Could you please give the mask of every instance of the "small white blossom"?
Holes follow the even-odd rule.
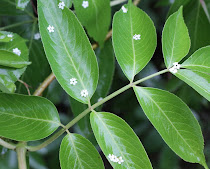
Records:
[[[13,48],[13,53],[14,53],[19,56],[21,55],[21,51],[17,48],[15,48],[14,50]]]
[[[87,1],[83,1],[82,5],[84,7],[82,8],[87,8],[89,6],[89,2]]]
[[[65,4],[62,0],[58,5],[59,8],[63,10],[65,6]]]
[[[49,24],[48,28],[47,28],[50,33],[53,32],[54,32],[54,27],[50,25]]]
[[[119,158],[116,156],[112,154],[113,155],[109,154],[108,157],[110,160],[110,161],[120,164],[124,162],[124,161],[121,156]]]
[[[77,83],[77,79],[75,78],[71,78],[70,81],[71,86],[72,85],[76,85]]]
[[[127,13],[128,9],[126,9],[123,5],[122,8],[123,13]]]
[[[141,38],[140,36],[142,35],[138,34],[138,36],[136,33],[133,37],[133,39],[138,40],[142,39]]]
[[[179,62],[174,62],[173,64],[176,69],[180,69],[181,66],[179,66],[181,65],[177,63]]]
[[[5,37],[5,35],[1,35],[3,36],[0,36],[0,39],[4,39]]]
[[[87,97],[88,95],[88,91],[85,89],[81,91],[81,96],[83,97]]]
[[[35,35],[34,33],[34,38],[35,40],[39,40],[41,38],[40,33],[36,33]]]
[[[175,74],[176,73],[179,71],[174,67],[171,67],[169,70],[170,72]]]
[[[8,34],[7,37],[12,38],[14,36],[12,34]]]
[[[101,97],[98,99],[98,102],[104,99]]]

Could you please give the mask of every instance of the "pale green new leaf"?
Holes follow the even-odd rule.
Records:
[[[209,101],[210,101],[210,74],[208,73],[197,71],[195,70],[181,69],[174,75],[176,76],[180,79],[185,82],[194,89],[200,94],[204,97]]]
[[[55,107],[51,102],[44,98],[40,97],[33,96],[29,96],[14,94],[10,94],[0,93],[0,127],[0,136],[3,137],[18,141],[29,141],[38,140],[46,137],[53,133],[60,125],[59,115]]]
[[[32,62],[28,62],[23,59],[17,55],[11,52],[6,51],[4,50],[0,50],[0,66],[5,66],[15,68],[22,68],[30,64]]]
[[[189,35],[188,30],[184,22],[183,15],[183,7],[180,7],[180,9],[169,17],[166,22],[163,30],[162,37],[162,47],[164,58],[165,64],[167,68],[172,67],[174,62],[178,62],[182,60],[188,53],[190,48],[190,39]]]
[[[86,28],[89,35],[101,45],[103,45],[104,41],[110,25],[111,17],[111,13],[110,0],[91,0],[87,1],[81,0],[74,0],[74,5],[76,12],[76,14],[78,18],[82,24]],[[86,7],[85,2],[89,3],[88,4]]]
[[[152,166],[148,157],[144,149],[144,148],[139,139],[129,125],[123,120],[114,114],[102,112],[92,112],[90,116],[91,124],[94,134],[98,143],[104,154],[109,161],[113,168],[118,169],[138,168],[139,169],[152,169]],[[123,161],[121,164],[120,163],[111,161],[110,157],[109,156],[114,154],[117,158],[121,157]]]
[[[204,142],[201,130],[199,124],[190,110],[186,104],[179,98],[173,94],[169,93],[169,92],[158,89],[153,88],[149,88],[133,87],[139,102],[145,113],[148,118],[160,134],[164,140],[173,151],[183,159],[186,161],[194,163],[199,163],[205,166],[205,158],[203,152],[204,146]]]
[[[0,90],[2,90],[4,92],[14,92],[16,88],[16,87],[14,84],[20,77],[24,72],[26,68],[26,67],[19,69],[2,66],[0,66]],[[17,57],[19,57],[25,61],[27,62],[29,53],[28,48],[26,44],[26,40],[22,38],[18,35],[13,33],[13,40],[6,43],[0,43],[0,50],[4,50],[13,53],[13,49],[18,48],[21,52],[20,56]],[[5,32],[4,32],[5,34],[7,33]]]
[[[60,156],[60,164],[62,169],[104,169],[103,161],[102,160],[99,154],[95,148],[88,140],[81,136],[77,134],[67,134],[69,135],[65,136],[61,144],[59,156]]]
[[[16,0],[16,7],[21,10],[24,10],[30,1],[31,0]]]
[[[133,81],[135,75],[141,71],[145,67],[152,57],[156,48],[157,42],[156,30],[152,21],[148,15],[143,11],[137,7],[133,5],[130,0],[129,4],[124,6],[128,12],[124,13],[122,9],[114,15],[113,24],[113,44],[117,60],[127,78],[131,81]]]
[[[63,88],[70,96],[79,101],[87,104],[95,91],[97,86],[98,76],[98,68],[97,64],[96,57],[93,51],[90,43],[86,35],[84,30],[74,14],[69,9],[65,7],[64,10],[59,9],[57,1],[45,0],[38,0],[38,5],[39,23],[42,40],[47,57],[53,72],[55,74],[56,78]],[[81,97],[81,90],[88,90],[88,97]],[[70,79],[75,78],[77,79],[77,84],[75,85],[70,84]],[[48,29],[49,25],[54,27],[54,32],[49,32]]]
[[[198,50],[192,55],[187,60],[181,64],[181,68],[182,67],[189,69],[203,72],[208,73],[210,74],[210,46],[205,47],[201,48]]]

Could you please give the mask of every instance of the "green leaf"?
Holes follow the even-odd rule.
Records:
[[[180,79],[185,82],[209,101],[210,101],[210,74],[194,70],[180,69],[182,70],[178,70],[178,71],[175,75]]]
[[[20,77],[24,72],[26,68],[26,67],[19,69],[2,66],[0,66],[0,80],[1,78],[0,85],[0,90],[2,90],[4,92],[14,92],[16,87],[15,86],[14,84]],[[27,62],[28,60],[28,48],[26,45],[26,40],[22,38],[18,35],[17,34],[13,34],[13,40],[7,43],[0,43],[0,50],[4,50],[13,53],[13,49],[18,48],[21,52],[20,56],[19,57],[23,59],[23,60]]]
[[[103,1],[93,0],[87,1],[88,3],[88,7],[84,8],[83,5],[84,1],[82,0],[74,0],[74,5],[78,19],[79,19],[83,26],[85,26],[87,30],[89,35],[101,45],[103,44],[110,25],[111,17],[111,13],[110,0],[101,0]]]
[[[22,68],[30,64],[32,62],[28,62],[23,59],[17,55],[11,52],[6,51],[4,50],[0,50],[0,66],[5,66],[15,68]]]
[[[91,125],[95,136],[98,143],[106,157],[114,168],[117,169],[125,168],[152,169],[152,167],[149,159],[139,139],[134,132],[126,122],[117,116],[110,113],[100,112],[92,112],[90,118],[91,116]],[[122,157],[123,163],[119,164],[110,160],[109,155],[113,155],[112,154],[118,157]]]
[[[178,62],[182,60],[188,53],[190,48],[190,38],[188,32],[188,30],[184,22],[183,15],[183,7],[180,7],[180,9],[169,17],[166,22],[163,30],[162,37],[162,47],[164,58],[165,64],[167,68],[172,67],[174,62]]]
[[[201,1],[197,0],[175,0],[174,4],[171,7],[169,11],[169,15],[177,11],[183,4],[183,13],[186,24],[188,28],[192,44],[191,43],[191,48],[189,53],[190,55],[198,49],[202,47],[206,46],[210,44],[210,38],[209,33],[210,27],[210,23],[207,16],[206,15],[203,8],[202,9]]]
[[[61,0],[66,4],[64,5],[68,8],[71,8],[72,6],[72,4],[73,0]],[[61,2],[61,1],[60,0],[60,2]]]
[[[12,40],[12,37],[8,37],[8,34],[10,33],[0,31],[0,42],[8,42]]]
[[[102,160],[99,154],[95,148],[88,140],[81,136],[77,134],[67,134],[69,135],[65,136],[61,144],[60,151],[60,164],[62,169],[69,169],[78,168],[85,169],[104,169],[103,161]]]
[[[127,78],[131,81],[133,81],[135,75],[141,71],[145,67],[152,57],[156,48],[157,42],[156,30],[152,21],[146,13],[132,4],[133,3],[128,3],[130,4],[123,6],[127,9],[127,13],[124,13],[122,9],[114,15],[113,26],[113,44],[117,60]],[[134,39],[135,35],[140,35],[140,39],[136,40]]]
[[[16,0],[16,8],[21,9],[19,10],[24,10],[30,1],[31,0]]]
[[[112,45],[111,40],[107,40],[109,41],[105,42],[103,49],[99,49],[99,47],[96,51],[97,58],[99,66],[99,78],[98,85],[96,91],[93,96],[91,100],[92,105],[93,104],[97,102],[98,102],[98,100],[103,98],[106,97],[111,86],[114,73],[115,63],[114,54]],[[78,124],[81,130],[85,136],[92,134],[92,131],[90,125],[89,115],[87,115],[79,121]],[[75,100],[70,98],[71,108],[73,112],[75,117],[77,116],[83,111],[88,108],[88,106],[79,102],[75,101]],[[101,110],[102,106],[101,106],[96,109],[97,111]]]
[[[1,115],[0,122],[0,136],[18,141],[29,141],[38,140],[46,137],[53,133],[60,125],[59,115],[55,107],[51,102],[44,98],[40,97],[33,96],[29,96],[14,94],[10,94],[0,93],[0,117]]]
[[[179,98],[173,94],[169,93],[169,92],[158,89],[153,88],[149,88],[133,87],[140,104],[148,118],[160,134],[164,140],[173,151],[183,159],[188,162],[199,163],[205,166],[205,158],[203,152],[204,146],[204,142],[201,130],[199,124],[186,104]]]
[[[68,94],[75,99],[83,103],[87,104],[92,96],[96,89],[98,78],[98,68],[96,58],[89,41],[86,35],[84,30],[77,19],[73,12],[65,7],[64,10],[59,9],[57,2],[49,0],[38,0],[38,5],[39,23],[42,39],[47,57],[53,72],[55,74],[56,78],[61,85]],[[88,97],[81,97],[81,90],[88,90]],[[70,79],[76,78],[78,83],[75,86],[70,84]],[[49,25],[54,27],[54,32],[50,33],[47,29]]]
[[[208,47],[204,47],[198,50],[189,58],[183,63],[180,65],[183,67],[189,69],[203,72],[208,73],[210,73],[210,46],[206,46]]]

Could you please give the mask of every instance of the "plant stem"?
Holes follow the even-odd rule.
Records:
[[[3,27],[0,28],[0,32],[1,31],[15,27],[17,27],[23,24],[34,22],[34,20],[29,20],[21,22],[20,22],[13,24]]]
[[[0,138],[0,145],[6,148],[13,150],[16,148],[16,145],[11,143],[9,143]]]
[[[16,149],[18,161],[18,165],[19,169],[27,169],[26,156],[27,149],[26,148],[26,143],[22,142],[20,142]]]
[[[111,1],[110,4],[111,8],[113,6],[115,6],[127,1],[128,0],[114,0],[116,1]]]
[[[26,148],[30,151],[36,151],[41,149],[45,147],[49,144],[55,140],[61,135],[65,132],[65,130],[70,128],[71,127],[84,117],[90,112],[94,109],[106,102],[118,95],[129,89],[134,86],[142,82],[152,78],[156,76],[160,75],[169,71],[168,69],[164,69],[164,70],[158,72],[144,78],[137,81],[133,83],[131,83],[118,90],[106,97],[102,100],[96,103],[90,107],[85,110],[71,121],[63,128],[59,131],[53,135],[51,137],[41,144],[37,146],[27,146]]]

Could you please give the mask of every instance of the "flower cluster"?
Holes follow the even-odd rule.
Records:
[[[58,5],[59,8],[63,10],[65,6],[65,4],[62,0]]]
[[[133,39],[138,40],[142,39],[141,38],[140,36],[142,35],[138,34],[138,36],[136,33],[133,37]]]
[[[87,1],[83,1],[82,5],[84,7],[82,8],[87,8],[89,6],[89,2]]]
[[[170,72],[175,74],[176,73],[177,73],[181,66],[179,66],[181,65],[177,63],[179,62],[174,62],[173,65],[174,66],[169,69]]]
[[[14,50],[13,48],[13,53],[19,56],[21,55],[21,51],[17,48],[15,48]]]
[[[110,160],[110,161],[115,162],[119,164],[123,163],[124,161],[121,156],[119,158],[116,156],[112,154],[113,155],[109,154],[108,157]]]
[[[128,9],[126,9],[123,5],[122,8],[123,13],[127,13]]]

